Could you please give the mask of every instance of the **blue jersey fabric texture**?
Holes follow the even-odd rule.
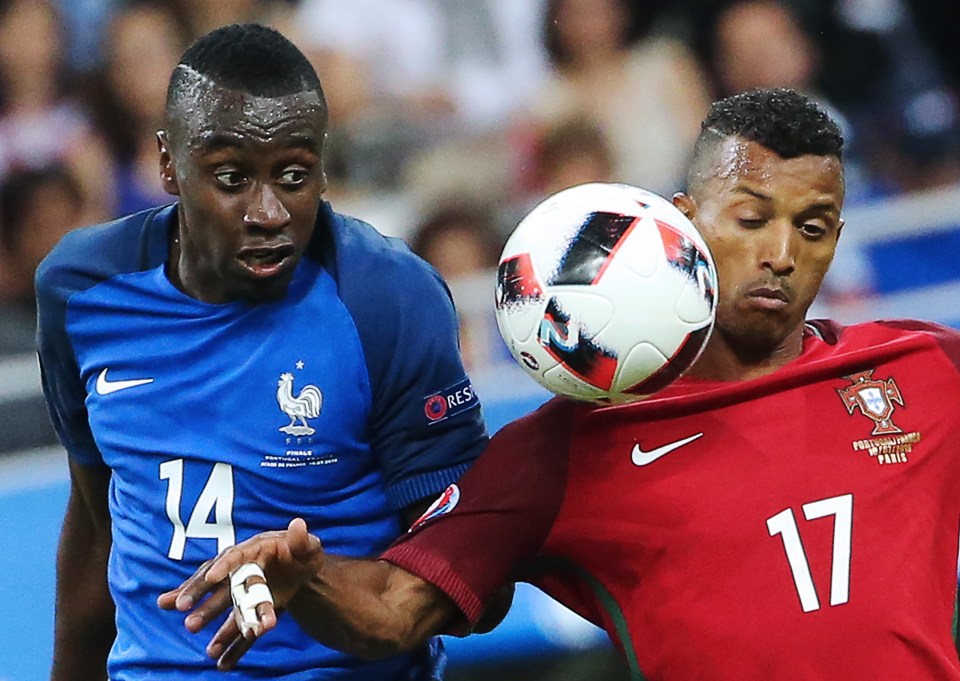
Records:
[[[189,297],[172,285],[165,273],[170,238],[178,223],[175,204],[70,233],[40,267],[37,277],[39,312],[38,343],[44,390],[56,430],[70,457],[84,466],[108,466],[112,472],[109,502],[114,537],[107,576],[117,609],[117,637],[107,665],[112,681],[225,678],[203,652],[213,628],[197,636],[185,631],[182,613],[160,611],[156,596],[180,584],[208,557],[259,532],[284,528],[292,517],[302,516],[331,552],[353,556],[375,556],[404,530],[400,510],[437,494],[458,478],[487,442],[477,397],[470,386],[457,349],[457,324],[449,292],[434,271],[396,239],[385,237],[365,223],[336,213],[323,202],[314,236],[283,299],[275,302],[208,304]],[[288,615],[244,657],[240,679],[430,679],[443,656],[435,644],[414,653],[367,664],[317,644]]]

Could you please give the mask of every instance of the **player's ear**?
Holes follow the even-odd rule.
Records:
[[[674,206],[680,210],[689,220],[693,221],[696,215],[697,209],[696,201],[689,195],[683,192],[678,192],[673,195],[672,200]]]
[[[166,192],[172,195],[179,195],[179,187],[174,164],[166,131],[160,130],[156,132],[156,137],[159,155],[160,175],[161,185]]]

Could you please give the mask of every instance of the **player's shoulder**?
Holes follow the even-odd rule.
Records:
[[[935,343],[950,359],[955,366],[960,370],[960,331],[946,326],[931,322],[906,319],[898,320],[883,320],[876,323],[886,329],[891,333]]]
[[[553,397],[536,409],[502,427],[494,436],[493,441],[499,443],[506,441],[521,441],[532,451],[542,441],[550,444],[563,439],[573,428],[578,410],[591,408],[588,406],[563,397]]]
[[[39,265],[36,275],[36,290],[41,300],[50,295],[65,299],[73,293],[84,290],[118,274],[146,269],[159,265],[167,255],[166,245],[167,231],[163,228],[175,214],[175,206],[165,206],[147,210],[108,222],[75,229],[67,233]]]
[[[336,212],[325,202],[320,211],[326,215],[331,232],[336,258],[336,275],[339,280],[362,280],[366,287],[378,288],[386,295],[414,292],[421,286],[441,284],[441,280],[432,267],[413,252],[402,239],[385,235],[370,224],[358,218]]]
[[[960,331],[934,322],[911,319],[882,319],[855,324],[846,325],[830,320],[812,320],[807,323],[807,328],[830,344],[859,345],[875,347],[880,344],[889,343],[911,342],[932,343],[941,347],[953,358],[960,358]]]

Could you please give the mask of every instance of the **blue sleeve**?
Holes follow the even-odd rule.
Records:
[[[457,319],[448,289],[437,273],[398,240],[384,237],[363,222],[337,216],[333,220],[339,291],[356,324],[371,380],[373,402],[368,434],[394,506],[400,508],[437,495],[458,478],[486,445],[487,436],[477,398],[464,369],[459,349]]]
[[[38,309],[37,342],[42,387],[49,414],[60,441],[70,457],[84,465],[104,465],[89,426],[85,404],[86,392],[81,380],[78,364],[66,330],[67,302],[84,278],[83,273],[62,256],[64,252],[69,250],[76,237],[70,234],[41,264],[37,271],[35,283]]]
[[[166,237],[170,221],[175,218],[175,208],[170,206],[149,210],[104,224],[73,230],[65,236],[38,267],[35,282],[38,309],[37,344],[43,392],[51,419],[60,441],[71,457],[84,465],[103,465],[103,459],[90,430],[85,403],[86,393],[73,347],[69,337],[67,320],[69,300],[76,293],[86,290],[119,273],[145,269],[159,265],[167,255]]]

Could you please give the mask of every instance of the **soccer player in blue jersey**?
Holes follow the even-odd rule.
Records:
[[[177,203],[70,233],[38,270],[39,346],[44,391],[57,432],[69,455],[72,486],[59,548],[53,681],[213,679],[219,676],[199,637],[184,629],[182,613],[157,608],[157,598],[192,575],[205,559],[233,544],[302,516],[322,533],[330,550],[354,556],[374,556],[396,538],[437,494],[460,476],[487,441],[478,403],[459,358],[454,310],[446,288],[436,273],[395,239],[385,238],[365,223],[336,213],[321,198],[326,184],[321,157],[328,113],[318,76],[303,55],[277,31],[256,25],[233,25],[210,32],[187,50],[169,82],[165,129],[158,133],[161,182]],[[369,664],[318,645],[288,616],[242,660],[241,678],[423,680],[437,678],[443,659],[437,643]]]

